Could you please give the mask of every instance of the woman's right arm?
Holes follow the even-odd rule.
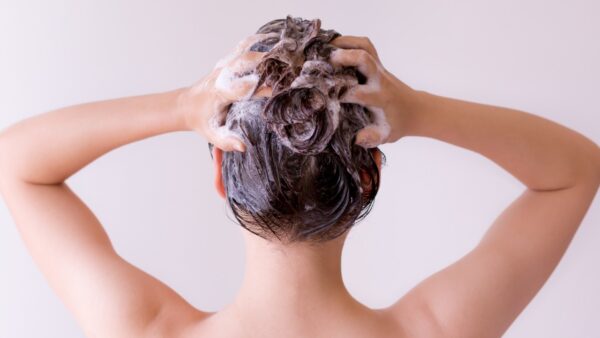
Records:
[[[392,131],[380,141],[392,142],[403,136],[419,136],[433,138],[477,152],[500,165],[526,186],[522,194],[499,215],[476,247],[456,262],[426,279],[389,308],[401,323],[415,314],[417,308],[436,324],[436,336],[453,337],[500,337],[537,293],[557,266],[583,219],[600,186],[600,148],[593,142],[577,132],[544,118],[517,110],[458,100],[412,90],[383,69],[371,43],[365,38],[347,37],[337,42],[340,48],[363,49],[349,53],[341,52],[333,58],[340,64],[362,66],[363,71],[378,81],[381,89],[375,92],[366,87],[355,89],[348,100],[384,110]]]

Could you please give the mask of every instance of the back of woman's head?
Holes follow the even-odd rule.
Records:
[[[256,33],[270,33],[267,38],[252,45],[250,51],[267,52],[255,71],[259,77],[259,83],[272,88],[271,97],[256,97],[234,103],[230,106],[225,123],[228,129],[238,135],[246,145],[246,152],[223,152],[222,172],[227,201],[240,225],[257,235],[270,240],[276,239],[285,242],[323,242],[340,236],[369,212],[379,187],[380,173],[372,151],[354,144],[356,132],[371,122],[370,112],[361,105],[339,102],[339,98],[352,85],[364,82],[364,77],[353,67],[335,68],[328,60],[331,51],[337,47],[328,43],[341,34],[333,30],[322,30],[320,19],[310,20],[288,16],[284,19],[274,20],[260,27]]]

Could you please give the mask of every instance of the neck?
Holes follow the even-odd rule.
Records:
[[[341,261],[342,251],[345,239],[344,235],[318,246],[310,246],[304,243],[285,245],[269,241],[243,230],[246,244],[246,268],[243,284],[234,303],[234,308],[245,313],[273,313],[273,311],[293,311],[297,314],[306,314],[316,307],[334,309],[347,307],[351,304],[358,304],[347,290],[343,282],[341,270]]]

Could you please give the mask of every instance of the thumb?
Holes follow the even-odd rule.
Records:
[[[246,149],[244,142],[237,136],[233,136],[231,132],[224,129],[220,129],[216,131],[217,132],[212,131],[207,134],[209,142],[213,143],[216,147],[224,151],[235,151],[244,152]]]
[[[383,142],[382,137],[378,131],[371,126],[366,126],[357,132],[355,142],[355,144],[359,145],[367,149],[376,147]]]

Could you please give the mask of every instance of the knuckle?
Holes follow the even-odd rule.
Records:
[[[366,98],[366,94],[364,90],[360,87],[354,87],[349,94],[354,98],[355,98],[362,101],[363,100]]]
[[[342,98],[348,101],[361,104],[365,104],[369,103],[370,93],[366,92],[363,86],[356,86],[358,87],[353,87],[349,89],[345,96]]]
[[[364,36],[362,38],[364,42],[365,47],[371,55],[371,56],[376,57],[377,55],[377,51],[373,43],[369,37]]]
[[[333,62],[338,61],[346,55],[347,55],[347,50],[338,47],[338,48],[333,49],[330,55],[330,60],[335,61]]]
[[[368,52],[364,50],[360,49],[357,49],[356,52],[357,59],[361,62],[369,62],[370,56]]]
[[[361,52],[359,53],[357,58],[359,62],[365,64],[368,72],[373,72],[376,70],[376,63],[374,58],[371,54],[366,51],[362,50],[360,50]]]
[[[365,105],[369,106],[373,104],[373,102],[371,94],[367,92],[360,92],[360,94],[357,94],[358,101],[359,99],[363,105]]]

